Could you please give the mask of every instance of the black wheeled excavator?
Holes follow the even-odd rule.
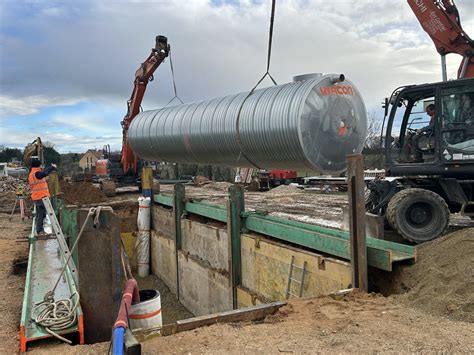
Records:
[[[365,206],[369,212],[386,217],[387,223],[404,238],[415,243],[422,243],[436,238],[444,234],[448,227],[451,213],[460,213],[474,220],[474,43],[462,29],[458,11],[452,0],[407,0],[423,28],[431,37],[442,59],[443,82],[398,87],[384,103],[385,116],[381,139],[384,146],[386,169],[385,177],[371,181],[368,185],[370,192]],[[463,57],[456,80],[446,81],[446,72],[444,56],[450,53],[457,53]]]

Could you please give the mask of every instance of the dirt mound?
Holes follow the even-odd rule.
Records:
[[[281,185],[277,187],[272,189],[265,194],[267,196],[280,196],[285,195],[300,194],[304,193],[304,191],[295,186],[289,185]]]
[[[29,199],[30,193],[30,189],[28,183],[19,179],[9,176],[5,176],[1,175],[0,178],[0,213],[10,213],[15,203],[16,197],[16,193],[17,187],[22,187],[23,189],[24,196],[26,196],[28,205],[29,206],[31,205],[31,201]]]
[[[5,176],[1,175],[0,178],[0,193],[3,192],[15,192],[17,188],[18,187],[22,187],[25,195],[29,195],[30,191],[29,184],[25,181],[9,176]]]
[[[402,294],[394,296],[404,303],[421,309],[435,316],[445,316],[449,318],[470,322],[474,322],[474,227],[457,231],[430,243],[425,243],[417,248],[417,263],[412,266],[403,266],[394,273],[392,283],[393,291]]]
[[[211,182],[203,186],[204,189],[216,190],[221,191],[226,191],[230,188],[229,187],[233,185],[232,183],[226,182]]]
[[[91,183],[85,182],[77,182],[73,183],[65,182],[61,182],[61,190],[63,193],[63,199],[66,204],[71,204],[80,205],[97,203],[106,201],[107,199],[103,192],[97,188],[94,187]]]
[[[0,213],[11,213],[13,207],[16,199],[16,196],[14,192],[0,192]]]

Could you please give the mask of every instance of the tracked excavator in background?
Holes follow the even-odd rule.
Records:
[[[132,93],[130,98],[127,102],[127,112],[121,122],[122,128],[122,147],[120,155],[110,152],[110,146],[105,146],[103,152],[104,157],[96,162],[96,174],[102,190],[108,196],[114,196],[116,191],[116,187],[127,185],[136,185],[140,186],[140,173],[141,162],[132,150],[128,142],[127,136],[129,127],[133,119],[140,111],[141,105],[148,83],[153,80],[153,74],[169,54],[170,48],[167,37],[159,35],[156,38],[155,46],[146,60],[140,65],[135,74],[134,85]]]
[[[23,164],[28,168],[32,167],[31,166],[31,161],[32,157],[37,157],[41,162],[43,165],[44,161],[43,144],[40,137],[38,137],[32,142],[27,144],[23,152]]]
[[[389,98],[385,99],[385,116],[381,138],[383,144],[386,164],[386,173],[384,178],[376,179],[369,183],[370,194],[366,202],[367,211],[385,217],[390,226],[406,239],[415,243],[421,243],[439,237],[448,229],[450,213],[460,213],[474,220],[474,43],[462,28],[457,8],[452,0],[408,0],[408,3],[424,29],[432,39],[441,58],[443,82],[428,84],[403,86],[395,89]],[[445,56],[450,53],[460,54],[463,58],[455,80],[447,81]],[[434,105],[434,114],[431,120],[425,112],[429,105]]]

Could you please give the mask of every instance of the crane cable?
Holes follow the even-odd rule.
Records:
[[[267,62],[266,71],[263,75],[254,86],[247,95],[242,102],[239,108],[236,121],[236,139],[238,146],[239,144],[240,152],[236,162],[238,162],[242,156],[251,164],[257,168],[257,169],[261,169],[257,164],[250,159],[244,151],[241,139],[240,130],[240,122],[241,112],[245,103],[249,97],[253,94],[256,89],[264,79],[268,76],[271,80],[275,86],[278,85],[270,73],[271,55],[272,50],[273,34],[275,12],[276,0],[272,0],[269,34],[268,42],[267,55]]]
[[[182,104],[184,104],[184,103],[180,98],[177,93],[177,89],[175,79],[174,69],[172,60],[171,49],[169,52],[169,58],[170,66],[172,77],[173,84],[174,96],[169,101],[163,108],[168,106],[168,105],[176,99]]]

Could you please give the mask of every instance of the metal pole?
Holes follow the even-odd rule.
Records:
[[[447,81],[447,72],[446,61],[446,57],[445,55],[441,55],[441,62],[442,76],[442,80],[443,82]]]
[[[464,56],[466,57],[463,57],[462,66],[461,71],[460,71],[458,79],[461,79],[465,77],[465,75],[470,58],[468,56]]]
[[[350,226],[351,256],[352,280],[352,286],[368,292],[368,283],[366,245],[366,234],[364,181],[363,158],[362,154],[347,155],[348,169],[348,190],[349,194]]]
[[[153,201],[153,171],[151,167],[147,166],[146,166],[142,168],[142,174],[141,178],[142,182],[142,192],[144,197],[150,197]]]

